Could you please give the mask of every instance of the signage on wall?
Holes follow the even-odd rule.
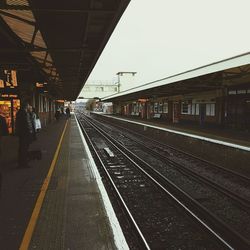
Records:
[[[43,88],[44,86],[44,84],[42,83],[37,82],[36,85],[37,88]]]
[[[16,88],[18,85],[17,81],[16,70],[3,70],[1,75],[0,78],[0,89]]]
[[[16,98],[19,96],[15,94],[0,94],[0,97],[3,98]]]
[[[4,82],[1,78],[0,81],[0,88],[4,88]]]
[[[48,93],[48,86],[47,82],[42,82],[44,83],[38,82],[37,81],[35,85],[36,87],[40,94],[41,93]]]

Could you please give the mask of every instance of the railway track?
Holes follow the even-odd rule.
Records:
[[[249,178],[238,174],[215,165],[211,164],[210,169],[207,161],[204,162],[192,157],[190,161],[186,160],[191,155],[185,155],[185,161],[181,157],[180,152],[177,152],[178,157],[174,156],[175,151],[169,152],[169,147],[161,143],[160,143],[131,131],[129,134],[125,133],[127,129],[123,127],[116,131],[115,127],[106,127],[102,122],[102,127],[105,127],[113,137],[120,141],[128,148],[142,158],[146,159],[153,164],[155,169],[172,181],[183,190],[199,202],[203,206],[210,211],[240,234],[247,239],[249,239],[250,231],[249,201],[250,185]],[[206,171],[213,171],[213,180],[210,176],[212,175]],[[193,162],[197,162],[193,168]],[[131,136],[131,134],[136,135],[138,136]],[[165,153],[167,149],[168,153]]]
[[[85,134],[95,153],[98,160],[102,166],[102,170],[112,184],[112,190],[115,190],[120,201],[119,203],[126,207],[124,210],[132,222],[134,230],[136,230],[141,242],[146,249],[198,249],[232,249],[239,246],[243,249],[248,249],[249,245],[246,240],[220,220],[211,214],[195,200],[184,192],[148,163],[138,158],[135,154],[128,151],[124,146],[117,142],[117,139],[113,140],[106,132],[96,126],[84,117],[79,118],[80,122]],[[108,148],[113,155],[108,154]]]

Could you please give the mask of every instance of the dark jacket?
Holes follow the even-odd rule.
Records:
[[[20,137],[27,137],[27,138],[30,142],[34,139],[35,135],[35,133],[32,119],[29,113],[24,110],[25,109],[21,109],[17,112],[16,119],[16,134]]]

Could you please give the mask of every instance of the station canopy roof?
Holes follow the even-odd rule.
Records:
[[[116,102],[125,101],[133,101],[139,99],[146,99],[160,97],[164,97],[188,94],[213,90],[245,84],[250,84],[250,52],[248,52],[243,54],[217,62],[171,76],[155,81],[144,84],[121,92],[113,95],[102,98],[102,101],[112,101]]]
[[[23,82],[48,82],[54,91],[57,98],[71,100],[75,100],[96,63],[107,42],[115,27],[130,1],[131,0],[26,0],[0,0],[0,67],[6,69],[17,69],[19,78]]]

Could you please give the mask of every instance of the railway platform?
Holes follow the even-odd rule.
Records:
[[[13,137],[5,138],[3,155],[1,162],[3,180],[0,199],[0,248],[6,250],[23,249],[115,249],[119,248],[126,249],[126,243],[104,189],[97,171],[89,153],[74,115],[69,120],[63,119],[50,125],[39,133],[37,141],[32,145],[31,149],[41,149],[43,154],[42,160],[38,161],[34,160],[30,164],[31,168],[17,169],[17,138]]]

